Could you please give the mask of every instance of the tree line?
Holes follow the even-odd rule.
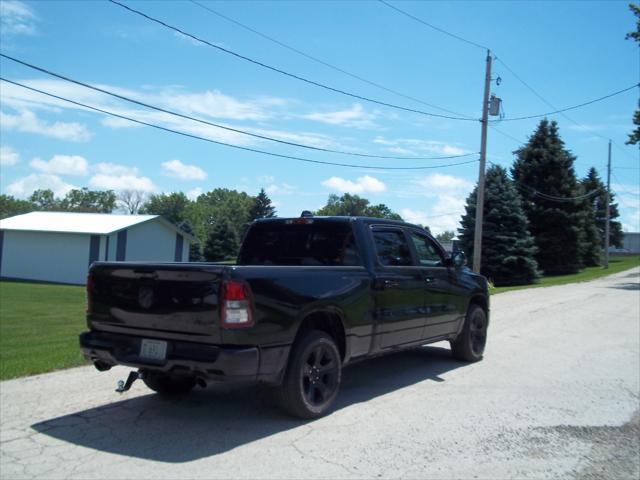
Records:
[[[604,246],[606,214],[606,189],[595,168],[591,168],[584,179],[578,179],[573,166],[576,158],[565,146],[559,134],[557,123],[544,119],[539,124],[527,144],[514,152],[516,157],[511,169],[511,179],[504,167],[493,165],[486,171],[481,267],[481,273],[498,285],[532,284],[541,274],[554,275],[574,273],[585,267],[599,265]],[[473,258],[477,185],[467,199],[459,230],[460,248]],[[622,247],[622,226],[617,220],[610,221],[610,245]],[[610,219],[620,217],[613,193],[610,202]]]
[[[510,179],[506,168],[494,164],[486,172],[481,272],[497,285],[532,284],[542,273],[549,275],[573,273],[586,266],[598,266],[603,249],[606,205],[606,188],[593,167],[583,179],[577,179],[573,165],[577,158],[563,145],[556,122],[541,121],[526,145],[516,151]],[[92,191],[85,188],[71,190],[63,198],[57,198],[51,190],[36,190],[26,201],[0,194],[0,219],[35,210],[110,213],[117,209],[132,214],[138,213],[160,215],[197,239],[191,246],[190,261],[222,261],[236,258],[246,227],[255,219],[275,217],[276,210],[263,188],[256,197],[234,190],[218,188],[202,194],[192,201],[182,192],[154,194],[148,196],[136,191]],[[384,204],[373,205],[365,198],[347,193],[341,196],[333,194],[328,197],[327,204],[314,214],[325,216],[364,216],[402,220],[401,216]],[[459,246],[472,259],[477,187],[468,196],[458,232]],[[615,220],[611,222],[610,245],[622,246],[622,225]],[[610,201],[611,219],[618,218],[619,212],[612,193]],[[436,237],[443,242],[453,239],[454,232],[443,232]]]
[[[71,190],[60,199],[50,189],[36,190],[25,201],[9,195],[0,195],[0,219],[33,211],[58,211],[96,213],[111,213],[118,210],[131,214],[143,214],[160,215],[180,229],[194,236],[197,241],[191,244],[190,261],[220,261],[236,259],[241,241],[248,226],[253,220],[274,217],[277,211],[263,188],[256,197],[234,190],[220,188],[201,194],[194,201],[181,192],[145,195],[142,191],[124,190],[117,194],[113,191],[92,191],[85,188]],[[368,200],[355,195],[345,194],[341,196],[330,195],[326,205],[314,214],[327,215],[367,216],[402,220],[400,216],[383,204],[373,205]]]

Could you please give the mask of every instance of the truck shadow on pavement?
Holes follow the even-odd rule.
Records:
[[[635,281],[630,282],[626,283],[621,283],[609,286],[608,288],[627,290],[640,290],[640,272],[633,272],[619,278],[624,279],[629,279],[633,278]]]
[[[211,386],[205,389],[198,389],[183,397],[167,399],[155,394],[150,394],[89,409],[37,423],[30,426],[39,433],[80,446],[114,454],[171,463],[187,462],[219,454],[260,439],[303,426],[310,422],[289,417],[276,408],[265,390],[252,385],[237,386]],[[333,412],[424,381],[442,382],[440,375],[466,365],[453,359],[449,349],[430,346],[376,358],[349,366],[343,371],[343,383]],[[140,383],[133,388],[146,388]],[[430,395],[427,388],[424,395]]]

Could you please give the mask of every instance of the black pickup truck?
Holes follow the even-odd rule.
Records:
[[[293,415],[311,419],[328,412],[337,395],[343,366],[356,360],[448,339],[455,358],[471,362],[481,360],[485,346],[489,316],[487,281],[464,266],[466,261],[461,251],[449,256],[423,228],[402,222],[363,217],[314,217],[307,215],[298,218],[257,220],[250,226],[235,264],[98,262],[91,266],[87,283],[87,320],[89,331],[80,334],[81,351],[101,372],[117,364],[135,367],[126,384],[122,381],[118,391],[127,390],[136,378],[141,378],[149,388],[163,394],[183,393],[208,382],[249,380],[272,384],[284,407]]]

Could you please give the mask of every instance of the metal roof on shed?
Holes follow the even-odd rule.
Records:
[[[0,230],[9,230],[78,233],[104,235],[119,231],[124,229],[160,217],[156,215],[129,215],[62,212],[32,212],[0,220]]]

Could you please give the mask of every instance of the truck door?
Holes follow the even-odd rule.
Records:
[[[372,227],[371,231],[377,259],[376,276],[374,283],[374,296],[376,316],[376,339],[378,347],[382,349],[420,341],[424,330],[425,322],[424,300],[425,292],[423,273],[414,260],[407,236],[400,227]]]
[[[422,279],[425,302],[425,326],[422,336],[425,340],[457,332],[460,316],[464,313],[463,296],[457,291],[456,278],[453,271],[445,266],[444,252],[434,241],[425,234],[412,230],[409,235],[419,263]]]

